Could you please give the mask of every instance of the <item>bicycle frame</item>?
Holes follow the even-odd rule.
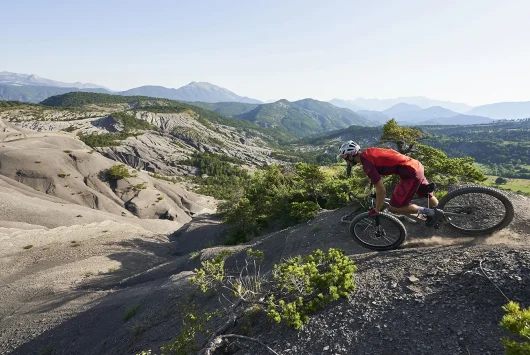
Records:
[[[371,197],[371,204],[370,208],[375,208],[376,195],[375,188],[374,184],[370,184],[370,186],[371,192],[369,196]],[[413,220],[424,221],[424,219],[423,219],[417,215],[411,214],[401,215],[393,214],[392,212],[388,211],[390,213],[397,216],[402,216],[407,219]],[[387,197],[386,196],[384,200],[385,202],[382,209],[383,210],[385,210],[389,208],[391,199]],[[462,216],[463,214],[463,213],[462,213],[446,212],[444,210],[444,215],[447,216]],[[378,219],[376,215],[376,226],[379,226],[379,217]],[[427,199],[427,208],[430,208],[429,202],[429,198],[425,198]],[[468,213],[464,213],[465,214],[469,214]]]

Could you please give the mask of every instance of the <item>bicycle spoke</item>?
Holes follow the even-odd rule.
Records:
[[[356,235],[364,242],[369,245],[378,246],[382,246],[392,244],[396,242],[400,237],[400,231],[392,223],[388,223],[385,219],[381,219],[380,223],[379,230],[381,234],[378,235],[378,226],[376,226],[375,221],[372,217],[368,217],[360,221],[359,221],[355,227],[356,231]]]
[[[449,201],[444,207],[444,211],[451,213],[450,217],[451,219],[450,223],[459,228],[466,229],[481,230],[485,230],[500,223],[506,214],[506,209],[502,202],[494,196],[482,193],[469,193],[463,195],[457,196]],[[458,215],[451,214],[456,212]]]

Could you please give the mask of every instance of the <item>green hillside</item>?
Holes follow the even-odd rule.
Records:
[[[299,138],[347,127],[354,124],[361,125],[373,125],[373,124],[351,110],[336,107],[329,103],[310,99],[300,100],[301,101],[290,102],[286,100],[281,100],[273,103],[260,105],[250,111],[237,116],[238,118],[253,122],[260,126],[264,127],[281,129]]]
[[[195,102],[190,102],[190,104],[206,109],[214,111],[222,115],[230,117],[234,117],[243,114],[252,110],[259,106],[259,104],[255,104],[236,102],[221,102],[217,103]]]

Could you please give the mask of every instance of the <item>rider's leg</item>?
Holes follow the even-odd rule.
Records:
[[[400,183],[395,188],[391,199],[389,208],[392,213],[399,214],[417,214],[419,206],[410,203],[416,193],[419,186],[420,186],[421,180],[416,178],[411,178],[409,179],[401,179]]]
[[[403,215],[410,214],[417,214],[418,212],[419,206],[418,206],[414,204],[410,204],[402,207],[397,207],[390,205],[389,208],[390,212],[397,214]]]

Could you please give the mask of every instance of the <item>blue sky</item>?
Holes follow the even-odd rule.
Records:
[[[292,100],[310,97],[321,100],[336,98],[391,98],[401,96],[425,96],[477,105],[501,101],[530,101],[530,53],[529,36],[530,0],[393,1],[275,1],[135,1],[65,1],[5,0],[0,2],[0,18],[4,35],[0,37],[0,70],[32,74],[56,80],[90,82],[121,90],[143,85],[182,86],[192,81],[206,81],[229,89],[239,94],[263,100],[285,98]]]

